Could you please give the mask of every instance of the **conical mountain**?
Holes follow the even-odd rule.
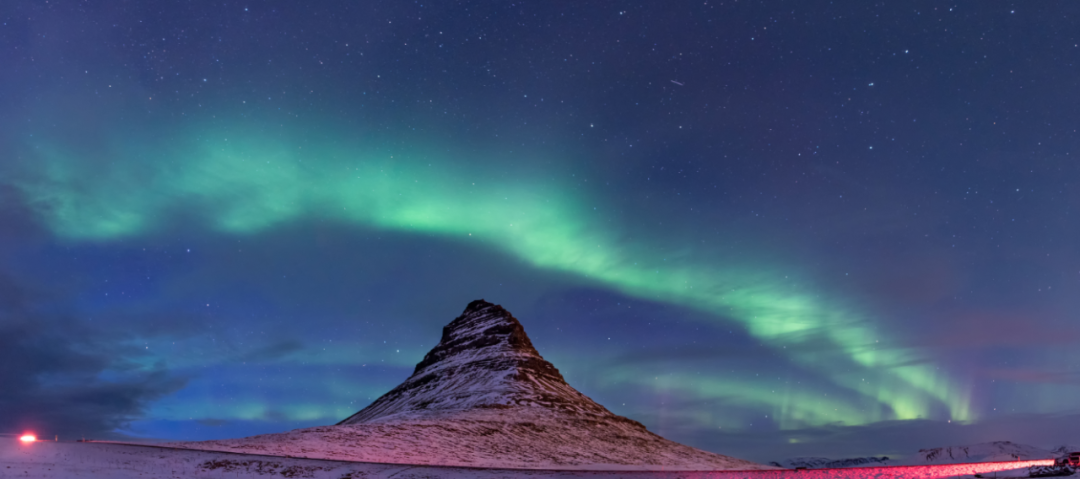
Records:
[[[239,439],[172,444],[172,446],[196,449],[385,463],[535,469],[622,470],[731,470],[773,469],[762,465],[689,447],[654,435],[638,422],[612,413],[568,385],[558,370],[536,351],[519,321],[502,307],[480,300],[471,302],[462,314],[444,327],[441,341],[423,358],[409,378],[365,408],[333,426],[325,426]]]
[[[490,408],[544,408],[577,415],[637,423],[613,414],[567,384],[558,370],[537,352],[519,321],[501,306],[478,300],[470,303],[462,314],[443,328],[442,339],[417,365],[411,377],[367,407],[339,423],[339,425],[370,423],[403,418],[416,418],[438,413]]]

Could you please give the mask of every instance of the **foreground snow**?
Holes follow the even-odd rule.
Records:
[[[1025,461],[1021,462],[809,470],[804,471],[780,470],[698,472],[674,471],[559,471],[468,468],[345,462],[172,449],[146,446],[103,443],[62,443],[42,442],[26,445],[4,440],[0,445],[0,477],[65,479],[70,478],[98,479],[171,478],[268,478],[285,477],[323,479],[386,478],[507,479],[549,477],[563,479],[591,478],[596,479],[816,479],[837,478],[860,479],[934,479],[992,473],[996,471],[1018,471],[1008,475],[1019,477],[1021,470],[1032,465],[1048,465],[1051,461]]]

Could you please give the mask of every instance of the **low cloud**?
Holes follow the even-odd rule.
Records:
[[[109,437],[135,419],[141,417],[149,403],[184,386],[185,380],[168,373],[163,364],[147,366],[136,363],[138,351],[125,345],[125,338],[107,335],[84,323],[65,316],[42,312],[46,297],[7,275],[0,274],[0,386],[0,431],[14,433],[31,430],[43,436],[80,437]]]
[[[303,349],[303,343],[296,340],[283,340],[257,349],[241,356],[238,361],[245,362],[262,362],[278,360]]]

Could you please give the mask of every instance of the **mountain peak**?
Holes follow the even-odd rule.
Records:
[[[356,424],[387,420],[392,417],[398,419],[490,408],[537,408],[595,416],[634,424],[638,423],[614,414],[568,385],[560,372],[535,349],[520,322],[505,308],[482,299],[470,302],[463,313],[444,327],[441,340],[417,365],[411,377],[367,407],[338,424]]]
[[[487,353],[504,352],[511,352],[542,359],[532,344],[519,321],[502,307],[481,299],[470,302],[461,315],[444,327],[440,343],[425,355],[422,361],[417,364],[413,374],[418,374],[424,369],[465,353],[482,349],[488,349]],[[552,367],[553,372],[562,381],[561,375]]]

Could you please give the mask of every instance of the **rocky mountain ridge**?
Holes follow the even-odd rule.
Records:
[[[443,328],[442,340],[417,364],[412,376],[362,410],[340,422],[339,425],[359,424],[407,418],[416,418],[440,412],[481,408],[538,408],[563,411],[599,419],[640,424],[612,413],[568,385],[560,372],[537,352],[518,320],[502,307],[478,299],[470,303],[461,315]]]

